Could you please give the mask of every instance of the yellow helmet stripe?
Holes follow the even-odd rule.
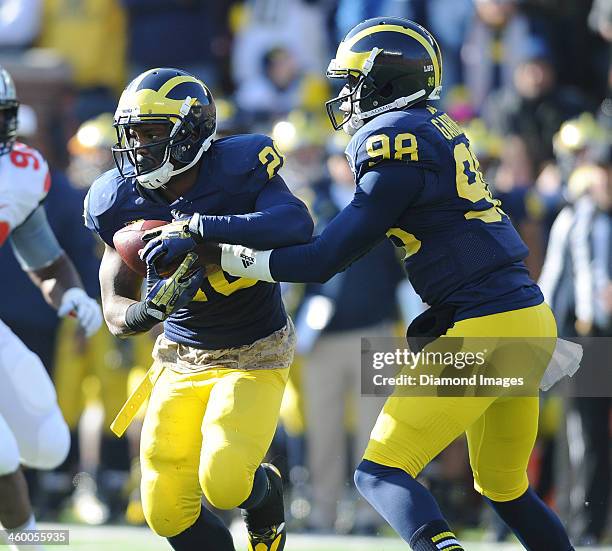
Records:
[[[165,96],[176,86],[185,82],[194,82],[195,78],[188,76],[177,76],[170,79],[166,82],[160,87],[159,92],[161,95]]]
[[[133,114],[134,116],[159,114],[168,115],[179,115],[183,100],[177,100],[169,99],[159,92],[151,89],[141,89],[136,92],[122,96],[118,109],[133,107],[139,107]]]
[[[440,65],[437,56],[433,47],[423,36],[411,29],[396,25],[379,25],[362,30],[358,33],[343,43],[348,50],[358,41],[365,37],[378,32],[398,32],[407,35],[416,40],[423,46],[431,58],[434,69],[434,74],[436,86],[441,85]],[[363,60],[364,63],[369,53],[369,52]]]
[[[370,54],[370,52],[353,52],[346,48],[339,48],[335,60],[339,66],[345,69],[363,70],[364,65]]]
[[[147,88],[143,88],[137,91],[126,90],[120,100],[118,109],[129,107],[138,106],[138,111],[134,113],[135,116],[159,113],[167,115],[179,115],[184,102],[184,99],[173,99],[166,97],[171,90],[184,82],[194,82],[193,77],[185,76],[178,76],[170,79],[160,87],[158,91]],[[192,105],[198,100],[195,97],[191,99],[190,105]]]

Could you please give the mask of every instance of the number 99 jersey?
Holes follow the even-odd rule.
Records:
[[[51,183],[50,176],[47,164],[39,152],[20,143],[15,143],[11,151],[4,155],[0,156],[0,247],[12,231],[23,223],[45,198],[49,190]]]
[[[500,201],[493,198],[480,170],[478,162],[462,129],[446,114],[431,107],[385,113],[368,122],[354,135],[345,152],[357,181],[371,168],[381,163],[400,162],[422,169],[423,182],[405,181],[408,192],[416,197],[388,231],[387,235],[396,246],[405,249],[404,263],[411,282],[423,301],[429,305],[448,304],[457,306],[456,320],[474,317],[536,305],[544,301],[540,290],[530,277],[523,261],[529,251],[501,207]]]

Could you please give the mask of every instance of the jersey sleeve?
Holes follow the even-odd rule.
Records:
[[[259,181],[264,184],[273,179],[282,167],[284,163],[284,158],[271,138],[263,135],[257,135],[254,145],[253,166],[253,176]]]
[[[0,246],[5,241],[9,234],[29,217],[43,201],[51,186],[51,178],[46,161],[38,151],[18,143],[8,155],[0,159],[1,163],[0,171],[2,175],[0,179]]]
[[[325,283],[335,274],[343,270],[385,237],[387,231],[396,221],[399,216],[414,200],[424,185],[422,170],[415,167],[406,167],[397,162],[377,166],[365,174],[358,185],[353,201],[338,214],[327,226],[321,235],[316,237],[307,244],[281,248],[273,250],[270,257],[270,273],[275,281],[304,282]],[[405,185],[406,178],[415,183],[408,191]]]
[[[287,246],[308,241],[312,235],[314,225],[306,205],[289,190],[280,175],[276,175],[262,189],[256,198],[253,212],[247,214],[216,216],[203,215],[200,219],[200,234],[209,240],[232,244],[240,244],[257,249],[266,249]]]
[[[238,135],[224,138],[215,143],[216,157],[213,170],[214,175],[222,178],[223,189],[230,194],[257,193],[277,176],[284,163],[284,158],[270,137],[260,134],[252,135]]]
[[[49,224],[44,207],[40,204],[22,224],[11,233],[10,240],[15,256],[22,269],[28,271],[37,270],[52,264],[62,253],[62,248]]]
[[[119,183],[116,175],[113,171],[109,171],[98,178],[93,184],[87,194],[84,201],[84,223],[86,227],[97,234],[108,245],[114,248],[113,241],[114,234],[124,225],[125,221],[118,215],[114,215],[115,208],[118,198],[118,187]]]
[[[363,127],[353,136],[346,149],[346,156],[358,181],[367,171],[383,163],[394,161],[400,161],[414,167],[437,171],[439,164],[439,155],[432,136],[421,120],[412,120],[410,113],[392,112],[378,117]]]

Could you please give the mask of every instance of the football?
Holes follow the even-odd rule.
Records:
[[[139,257],[139,252],[147,244],[141,239],[146,231],[170,223],[168,220],[138,220],[122,228],[113,235],[113,243],[116,250],[126,265],[135,272],[144,277],[146,274],[146,263]],[[170,273],[180,264],[180,259],[163,274]]]

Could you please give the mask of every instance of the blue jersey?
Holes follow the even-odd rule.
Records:
[[[311,277],[306,264],[321,261],[324,266],[311,276],[316,280],[325,279],[336,269],[342,269],[385,235],[405,253],[405,267],[412,285],[425,303],[430,305],[449,304],[457,307],[456,320],[479,316],[536,305],[544,301],[540,290],[530,278],[524,262],[528,250],[502,209],[500,201],[493,198],[483,178],[478,162],[462,129],[446,114],[431,107],[385,113],[373,119],[356,132],[345,151],[358,184],[354,200],[312,244],[274,251],[270,259],[271,275],[278,280],[294,280],[292,276]]]
[[[125,225],[140,219],[173,220],[172,210],[188,216],[196,212],[205,215],[205,234],[212,240],[231,242],[232,238],[244,240],[249,237],[251,246],[280,246],[307,241],[312,234],[312,221],[304,205],[289,192],[277,172],[283,162],[269,137],[259,135],[243,135],[224,138],[214,142],[209,150],[203,155],[196,183],[184,196],[169,204],[156,192],[139,188],[134,177],[122,178],[117,170],[111,170],[100,177],[90,189],[85,204],[85,224],[102,238],[107,245],[113,247],[113,235]],[[245,278],[236,278],[220,270],[205,279],[199,291],[190,304],[169,317],[164,323],[165,335],[173,341],[198,348],[215,349],[235,347],[251,343],[283,327],[287,320],[278,285]],[[246,225],[249,229],[248,237],[241,228]],[[283,222],[290,217],[292,222]]]

